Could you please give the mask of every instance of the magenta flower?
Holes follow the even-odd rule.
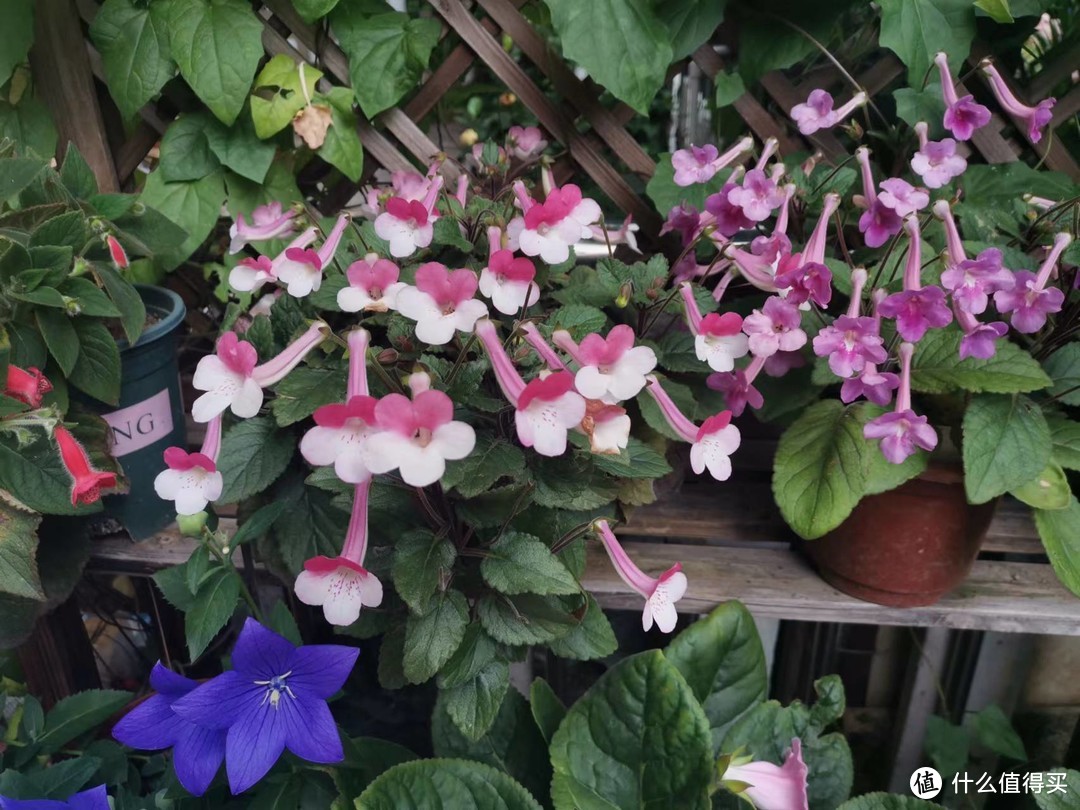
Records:
[[[814,353],[818,356],[828,356],[829,366],[833,373],[842,378],[847,378],[862,370],[867,363],[884,363],[888,356],[883,346],[883,340],[877,332],[877,323],[874,318],[867,316],[855,317],[844,315],[839,317],[829,326],[821,330],[813,341]]]
[[[226,769],[232,793],[239,794],[256,784],[271,768],[286,748],[301,759],[320,764],[340,762],[344,757],[340,735],[326,701],[341,688],[353,667],[360,650],[338,645],[297,646],[248,617],[231,656],[233,668],[174,701],[171,709],[183,719],[202,728],[227,730],[225,745]]]
[[[612,404],[634,397],[645,387],[647,374],[656,367],[657,359],[654,350],[647,346],[634,346],[636,337],[632,328],[624,323],[612,328],[606,338],[596,333],[587,334],[579,346],[565,330],[557,330],[552,337],[553,342],[569,354],[580,365],[574,379],[577,389],[582,396]]]
[[[873,403],[884,406],[892,400],[892,392],[898,388],[900,383],[899,375],[889,372],[879,372],[874,364],[866,363],[858,375],[846,379],[841,386],[840,399],[845,403],[850,403],[861,397]]]
[[[701,229],[701,218],[696,208],[688,203],[684,202],[679,205],[671,208],[660,231],[660,235],[664,235],[670,232],[676,232],[681,236],[681,244],[685,247],[691,244],[697,237]]]
[[[180,447],[169,447],[164,452],[165,469],[156,476],[154,482],[155,493],[164,500],[173,500],[177,515],[194,515],[204,510],[208,504],[220,497],[223,487],[223,477],[216,464],[221,444],[221,424],[222,416],[218,415],[209,421],[200,452],[190,453]]]
[[[957,307],[955,311],[958,323],[964,331],[959,350],[960,359],[971,357],[986,359],[993,357],[996,352],[996,342],[1007,334],[1008,325],[999,321],[987,323],[981,323],[971,314],[961,310]]]
[[[863,187],[863,204],[866,209],[860,217],[858,226],[868,247],[880,247],[901,230],[903,225],[903,219],[897,212],[883,203],[876,193],[869,158],[869,150],[861,145],[856,151],[856,156],[860,164]]]
[[[337,298],[338,305],[344,312],[384,312],[396,309],[397,294],[408,285],[399,281],[400,269],[394,262],[381,258],[377,254],[369,253],[361,260],[352,263],[345,272],[350,285],[338,291]]]
[[[534,282],[536,271],[535,265],[529,258],[517,257],[510,251],[499,247],[498,227],[491,227],[489,231],[489,263],[481,272],[479,279],[479,289],[482,295],[489,298],[497,311],[509,315],[515,315],[523,309],[536,303],[540,295],[539,287]]]
[[[1051,121],[1053,117],[1052,109],[1056,102],[1054,98],[1043,99],[1034,107],[1024,104],[1015,96],[1002,76],[991,62],[985,60],[981,65],[983,73],[988,77],[991,88],[1000,105],[1025,129],[1028,139],[1033,143],[1038,143],[1042,137],[1042,131]]]
[[[942,286],[952,294],[953,301],[961,309],[973,315],[980,314],[986,310],[989,300],[989,295],[1004,290],[1011,290],[1016,282],[1012,272],[1002,266],[1002,252],[996,248],[988,248],[979,253],[976,259],[965,259],[957,265],[945,270],[941,275]]]
[[[807,365],[807,360],[800,351],[793,351],[791,352],[778,352],[766,359],[763,368],[764,373],[768,376],[775,377],[781,377],[785,375],[790,371],[797,368],[801,368]]]
[[[791,746],[781,767],[766,761],[750,761],[749,757],[733,759],[720,777],[722,781],[729,784],[732,791],[748,800],[755,810],[809,810],[807,789],[808,769],[801,756],[801,740],[796,737],[791,739]]]
[[[736,186],[727,193],[728,202],[742,210],[745,217],[752,222],[761,222],[768,218],[774,210],[782,205],[785,198],[784,194],[770,178],[762,170],[754,169],[747,173],[741,186]]]
[[[1045,325],[1048,315],[1058,312],[1062,309],[1065,296],[1061,289],[1047,285],[1061,255],[1073,239],[1069,234],[1064,232],[1056,235],[1054,243],[1037,275],[1027,271],[1016,271],[1015,276],[1015,286],[1011,289],[998,291],[994,295],[995,304],[1000,313],[1011,313],[1010,323],[1019,333],[1036,333]]]
[[[510,126],[508,133],[507,142],[511,152],[517,159],[524,161],[539,156],[547,146],[548,142],[539,128],[530,126]]]
[[[894,411],[875,418],[864,425],[863,434],[866,439],[881,439],[880,448],[886,459],[892,463],[899,464],[915,453],[917,447],[930,451],[937,447],[938,438],[936,432],[928,423],[927,417],[915,414],[911,407],[910,379],[911,373],[911,361],[914,351],[913,344],[906,342],[901,344],[899,354],[901,367],[900,382]]]
[[[675,605],[685,594],[688,585],[686,577],[681,571],[681,565],[677,563],[657,578],[650,577],[639,569],[628,556],[612,532],[606,519],[595,522],[593,527],[603,544],[619,577],[633,590],[646,600],[642,616],[642,626],[645,631],[650,630],[655,623],[662,632],[669,633],[674,630],[678,617]]]
[[[338,248],[345,229],[351,220],[349,214],[341,214],[334,227],[317,251],[306,248],[294,247],[287,248],[285,252],[285,260],[279,263],[275,261],[274,274],[279,281],[285,284],[289,295],[300,298],[318,290],[321,286],[323,269],[330,264]]]
[[[941,188],[966,171],[968,160],[958,153],[956,141],[950,137],[937,141],[929,141],[927,137],[927,123],[919,122],[914,126],[920,142],[920,149],[913,156],[910,162],[911,168],[922,180],[929,189]]]
[[[800,305],[810,300],[822,308],[828,307],[832,294],[832,272],[825,264],[817,262],[798,263],[794,268],[783,270],[776,275],[775,283],[778,290],[787,292],[784,300],[795,305]]]
[[[297,211],[290,209],[283,212],[281,202],[272,202],[256,208],[251,212],[251,223],[246,222],[243,213],[239,213],[229,231],[230,237],[229,254],[236,254],[251,242],[281,238],[292,232]]]
[[[742,139],[726,152],[720,155],[716,147],[710,144],[700,147],[691,145],[688,149],[680,149],[672,154],[672,165],[674,169],[674,181],[676,185],[684,187],[707,182],[713,178],[717,172],[726,167],[753,148],[753,138],[746,137]]]
[[[800,132],[804,135],[810,135],[821,129],[831,128],[848,117],[854,110],[867,102],[867,94],[861,91],[841,107],[833,110],[834,100],[829,93],[821,89],[816,89],[811,91],[806,102],[795,105],[790,112],[790,116],[796,123]]]
[[[945,293],[940,287],[934,286],[923,288],[921,284],[921,240],[917,217],[911,215],[903,223],[910,239],[903,280],[903,291],[889,296],[880,304],[878,311],[883,317],[895,319],[898,332],[905,341],[919,342],[929,328],[941,328],[952,321],[952,313],[945,301]]]
[[[939,70],[943,95],[947,106],[942,123],[958,141],[968,141],[975,131],[988,123],[991,116],[990,111],[984,106],[975,102],[973,96],[969,94],[958,98],[952,76],[949,70],[947,55],[939,51],[934,60]]]
[[[706,379],[707,386],[724,394],[726,405],[735,417],[741,416],[747,405],[755,409],[760,409],[764,403],[763,395],[751,384],[764,366],[766,360],[756,356],[745,369],[738,369],[729,373],[712,373]]]
[[[747,217],[742,207],[730,201],[729,194],[739,187],[734,181],[729,179],[719,192],[708,196],[705,201],[705,207],[707,214],[713,218],[704,224],[713,226],[714,230],[722,236],[729,237],[737,233],[754,227],[754,222]]]
[[[807,341],[807,335],[801,328],[801,315],[796,307],[777,296],[773,296],[767,299],[761,310],[756,309],[744,319],[743,328],[749,339],[748,343],[750,352],[757,357],[766,358],[780,351],[793,351],[801,348]]]
[[[881,193],[877,196],[882,205],[893,210],[901,217],[905,217],[926,207],[929,203],[929,195],[925,189],[917,188],[901,178],[889,178],[880,182]]]
[[[695,352],[698,359],[708,364],[713,371],[730,371],[734,369],[734,360],[747,354],[748,350],[748,339],[742,332],[743,318],[736,313],[731,312],[720,314],[711,312],[703,317],[694,298],[692,286],[688,283],[683,283],[680,288],[684,303],[688,325],[691,333],[695,336]]]
[[[714,479],[722,481],[730,477],[732,470],[730,457],[741,444],[741,435],[737,427],[730,424],[732,413],[729,409],[708,417],[699,428],[682,413],[655,376],[649,375],[646,391],[656,402],[669,426],[683,440],[691,444],[691,467],[695,473],[700,474],[707,468]]]
[[[521,252],[530,257],[540,257],[545,263],[553,265],[560,264],[569,258],[571,248],[582,239],[591,237],[591,226],[600,219],[602,213],[599,206],[593,199],[583,198],[580,188],[573,184],[551,188],[542,204],[530,198],[522,182],[516,181],[513,187],[524,216],[515,218],[507,225],[508,247],[512,250],[520,248]]]
[[[172,748],[174,769],[181,784],[193,796],[201,796],[206,792],[225,758],[226,750],[226,733],[225,729],[204,727],[188,721],[173,711],[174,703],[197,688],[200,683],[175,673],[157,662],[150,673],[150,684],[156,692],[125,715],[112,729],[112,736],[122,744],[138,750],[151,751]]]
[[[422,200],[412,199],[400,195],[391,197],[385,204],[385,210],[376,217],[374,227],[376,234],[388,242],[391,256],[398,258],[404,258],[410,256],[419,249],[429,246],[433,238],[434,221],[439,218],[435,207],[439,190],[442,185],[442,176],[437,176],[429,182],[421,176],[425,196]]]
[[[453,339],[455,332],[471,333],[477,320],[488,315],[487,307],[483,302],[474,298],[478,288],[478,279],[475,272],[464,268],[451,271],[443,264],[436,262],[427,262],[416,269],[415,286],[407,286],[398,292],[396,303],[399,314],[416,322],[416,336],[420,341],[433,345],[444,345]]]

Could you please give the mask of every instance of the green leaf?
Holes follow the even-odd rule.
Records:
[[[62,464],[52,439],[38,435],[30,446],[16,448],[0,440],[0,488],[16,493],[21,501],[33,510],[46,514],[57,514],[68,515],[88,511],[84,508],[78,509],[71,504],[71,478]]]
[[[298,575],[307,559],[320,555],[333,557],[340,552],[342,540],[347,530],[349,519],[349,512],[335,504],[329,494],[294,480],[285,496],[289,506],[272,527],[273,543],[289,571],[294,575]]]
[[[85,216],[79,211],[72,211],[46,220],[34,229],[28,244],[29,247],[42,246],[67,246],[77,251],[82,250],[87,240]]]
[[[902,87],[893,92],[898,117],[906,123],[913,127],[920,121],[928,123],[928,137],[935,138],[945,133],[942,121],[946,107],[940,84],[932,83],[921,91],[911,87]]]
[[[235,611],[240,594],[240,581],[234,572],[218,567],[212,571],[199,587],[193,601],[192,607],[185,613],[185,629],[190,658],[193,662],[199,658],[213,639],[229,620]]]
[[[1053,386],[1050,392],[1066,405],[1080,406],[1080,344],[1073,342],[1054,352],[1044,363],[1044,368],[1047,374],[1052,378]]]
[[[14,0],[4,5],[4,24],[0,31],[0,85],[8,83],[15,68],[26,61],[28,51],[34,40],[34,0]]]
[[[357,810],[445,810],[449,808],[475,808],[479,810],[540,810],[540,806],[524,787],[508,776],[487,765],[469,761],[436,759],[410,762],[395,766],[378,777],[356,800]]]
[[[927,727],[924,748],[932,763],[946,781],[950,780],[952,776],[965,768],[968,762],[970,742],[968,732],[965,728],[955,725],[936,715],[932,715],[927,718]]]
[[[568,456],[546,458],[530,456],[528,460],[535,483],[534,500],[542,506],[574,510],[589,510],[603,506],[615,500],[618,493],[617,484],[595,468],[587,454],[575,453]]]
[[[363,4],[342,3],[336,6],[331,16],[332,28],[349,60],[350,80],[357,99],[365,115],[370,118],[398,103],[415,86],[427,64],[440,32],[440,24],[433,18],[410,18],[407,14],[392,12],[367,15]]]
[[[912,797],[879,792],[866,794],[843,803],[836,810],[935,810],[942,810],[941,806]]]
[[[298,647],[303,643],[299,628],[293,615],[284,601],[277,601],[267,616],[267,626],[275,632],[284,637]]]
[[[529,701],[532,715],[535,722],[546,742],[550,743],[566,714],[567,710],[550,685],[542,678],[537,678],[531,683]]]
[[[255,79],[253,92],[251,96],[251,114],[256,135],[261,139],[269,138],[289,125],[294,117],[306,104],[300,76],[301,66],[291,56],[280,54],[270,59]],[[321,71],[303,63],[304,79],[311,94],[323,75]]]
[[[71,319],[61,310],[38,308],[35,313],[35,320],[50,353],[60,367],[65,376],[70,376],[79,357],[79,338]]]
[[[673,60],[673,50],[666,27],[647,0],[595,0],[586,4],[572,0],[544,0],[550,11],[552,24],[559,38],[564,56],[580,65],[591,77],[614,95],[642,114],[647,115],[651,103],[663,85],[668,66]]]
[[[624,810],[657,806],[677,807],[681,810],[706,810],[710,807],[709,788],[712,764],[708,721],[686,680],[659,650],[652,650],[626,658],[602,676],[582,698],[571,707],[551,742],[551,758],[555,773],[552,783],[552,796],[556,810],[575,810],[580,807],[609,807]]]
[[[293,424],[309,417],[320,407],[333,403],[344,401],[347,381],[345,369],[331,366],[318,367],[310,365],[302,365],[291,372],[274,387],[275,396],[271,404],[271,410],[278,425],[283,427]]]
[[[42,161],[30,158],[8,158],[0,161],[0,199],[7,200],[19,193],[35,179],[45,166]]]
[[[535,795],[547,796],[552,773],[545,741],[533,720],[529,705],[516,690],[512,689],[501,694],[495,706],[495,718],[486,733],[473,738],[464,734],[451,713],[451,701],[447,695],[442,695],[436,704],[431,723],[432,741],[436,756],[477,761],[494,767],[518,781]]]
[[[198,96],[224,124],[233,124],[243,106],[259,63],[263,56],[262,36],[263,24],[244,0],[168,0],[166,14],[171,52],[184,78]]]
[[[224,480],[223,490],[218,503],[237,503],[264,490],[280,476],[291,460],[295,446],[295,438],[291,433],[278,430],[273,420],[264,416],[244,420],[232,426],[224,435],[217,466]]]
[[[102,765],[102,759],[89,753],[90,749],[94,747],[93,743],[77,758],[54,763],[49,766],[43,780],[41,798],[58,800],[62,803],[74,793],[85,787],[88,781]],[[127,760],[121,749],[121,757],[123,764],[125,778],[127,774]]]
[[[997,705],[991,705],[976,714],[973,719],[973,723],[977,739],[983,746],[1001,755],[1020,762],[1026,762],[1028,758],[1023,742],[1002,710]]]
[[[398,764],[415,760],[417,756],[401,745],[379,739],[364,737],[352,738],[342,737],[345,760],[333,769],[334,780],[343,795],[351,798],[357,796],[378,776]]]
[[[263,183],[275,157],[276,149],[274,144],[260,140],[249,117],[243,116],[228,129],[218,121],[210,119],[205,133],[209,147],[220,163],[246,179],[256,183]]]
[[[1026,504],[1034,508],[1048,510],[1064,509],[1068,507],[1072,496],[1070,486],[1064,470],[1059,464],[1051,462],[1036,478],[1020,486],[1009,491],[1011,495]]]
[[[107,318],[117,318],[121,316],[121,312],[105,293],[92,281],[86,278],[76,277],[68,277],[59,285],[59,291],[64,295],[76,300],[81,314],[85,316]]]
[[[1076,810],[1076,796],[1080,791],[1080,772],[1070,769],[1058,770],[1043,773],[1043,790],[1033,794],[1035,803],[1040,810]],[[1065,789],[1049,789],[1054,783],[1050,778],[1057,777],[1054,781]],[[1063,774],[1065,778],[1060,778]]]
[[[1026,393],[1048,387],[1052,381],[1034,359],[1017,345],[1007,341],[999,342],[994,356],[988,359],[968,358],[960,360],[959,348],[963,336],[959,329],[949,328],[930,331],[917,346],[912,363],[912,389],[928,393],[944,393],[957,390],[964,390],[979,393]]]
[[[483,597],[478,603],[477,612],[484,630],[495,640],[511,646],[528,645],[547,643],[571,631],[578,621],[557,598],[526,594],[518,596],[491,595]]]
[[[72,371],[68,376],[68,382],[95,398],[108,404],[115,405],[119,402],[120,390],[120,355],[116,341],[105,325],[99,321],[86,318],[77,318],[72,321],[80,346],[78,359]]]
[[[1045,468],[1050,458],[1051,446],[1049,429],[1040,409],[1024,396],[978,395],[971,400],[963,420],[963,454],[965,489],[970,503],[983,503],[1031,481]]]
[[[1080,523],[1080,502],[1073,496],[1068,507],[1062,510],[1035,510],[1034,514],[1036,527],[1055,573],[1064,586],[1074,594],[1080,597],[1080,533],[1076,530]]]
[[[212,117],[200,111],[200,112],[182,114],[171,123],[161,140],[159,169],[163,179],[169,183],[198,180],[217,171],[220,167],[220,162],[217,156],[211,151],[207,133],[211,126]]]
[[[442,478],[443,487],[449,489],[454,488],[464,497],[469,498],[474,497],[488,490],[504,477],[515,479],[521,475],[525,465],[525,457],[521,450],[504,440],[481,434],[472,453],[464,459],[449,462]]]
[[[651,4],[653,11],[668,29],[669,41],[673,52],[671,61],[678,61],[690,55],[709,40],[723,19],[726,0],[715,0],[715,2],[700,2],[696,0],[654,0]]]
[[[235,547],[259,538],[265,535],[288,507],[288,502],[280,500],[269,503],[257,510],[243,521],[231,539],[230,544]]]
[[[325,140],[318,152],[319,156],[338,169],[348,178],[354,182],[359,182],[363,168],[363,150],[358,131],[358,122],[353,107],[353,95],[348,88],[336,87],[329,91],[326,97],[329,102],[332,124],[326,134]]]
[[[99,264],[94,266],[93,271],[103,285],[106,291],[121,313],[121,324],[129,344],[134,344],[142,333],[146,319],[145,305],[136,288],[113,268]]]
[[[477,740],[488,732],[509,689],[509,665],[503,660],[492,660],[470,680],[462,684],[441,691],[440,696],[444,701],[445,710],[461,733],[471,740]]]
[[[1080,471],[1080,423],[1056,413],[1045,414],[1050,431],[1052,447],[1051,456],[1054,462],[1065,468]]]
[[[441,670],[438,677],[439,689],[449,689],[466,683],[473,679],[499,655],[499,647],[482,629],[478,623],[474,622],[469,625],[460,645],[451,658]]]
[[[306,22],[311,23],[327,15],[337,4],[340,0],[292,0],[294,6],[299,14]]]
[[[139,4],[130,0],[105,0],[90,26],[90,37],[101,54],[105,75],[105,82],[124,119],[133,120],[141,108],[157,95],[167,81],[175,75],[177,68],[171,57],[167,24],[163,11],[167,6],[161,3]]]
[[[159,170],[148,174],[140,200],[147,206],[182,228],[188,235],[179,246],[163,251],[155,251],[155,259],[167,269],[173,269],[189,257],[202,244],[217,222],[225,196],[223,178],[220,173],[213,173],[196,181],[167,183]]]
[[[733,103],[746,93],[746,87],[742,78],[739,74],[721,70],[714,78],[715,94],[714,102],[717,108],[723,108]]]
[[[527,593],[546,595],[569,595],[577,593],[580,589],[576,579],[542,541],[533,536],[514,531],[507,531],[499,542],[488,549],[480,567],[483,578],[494,590],[513,595]]]
[[[403,669],[407,681],[414,684],[422,683],[433,677],[452,656],[462,641],[468,621],[468,604],[463,594],[454,589],[441,594],[429,607],[426,613],[421,616],[410,614],[406,626],[404,653],[402,661]]]
[[[609,474],[625,478],[637,478],[652,479],[659,478],[671,472],[671,467],[662,455],[638,439],[631,437],[628,442],[628,446],[618,454],[594,454],[591,459],[596,468]]]
[[[43,731],[37,742],[40,754],[48,755],[57,752],[69,742],[95,728],[130,702],[133,696],[130,692],[111,690],[89,690],[72,695],[59,701],[47,714]]]
[[[610,623],[599,605],[592,596],[587,594],[586,608],[580,622],[567,633],[548,642],[551,652],[562,658],[585,661],[601,659],[613,654],[618,649],[618,643]]]
[[[456,555],[455,547],[448,539],[436,535],[425,529],[419,529],[407,533],[395,543],[392,575],[395,589],[412,611],[418,614],[426,613],[435,594],[449,580]]]
[[[1009,4],[1009,0],[975,0],[974,5],[983,11],[997,23],[1007,24],[1015,22],[1010,9]]]
[[[665,651],[666,657],[684,676],[704,710],[711,728],[713,753],[717,755],[721,743],[728,729],[737,719],[767,697],[768,683],[763,647],[752,616],[740,602],[730,601],[718,606],[706,617],[697,621],[674,638]]]
[[[902,0],[881,0],[880,4],[882,12],[879,44],[893,50],[908,68],[908,85],[921,87],[924,76],[933,64],[934,55],[941,50],[947,53],[954,69],[967,57],[975,31],[975,13],[971,0],[924,0],[915,4]]]
[[[36,560],[38,544],[37,529],[41,519],[40,515],[16,509],[0,501],[0,593],[41,601],[45,600]]]

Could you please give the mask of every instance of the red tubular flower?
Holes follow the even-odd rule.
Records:
[[[119,269],[126,269],[129,265],[129,259],[124,249],[120,243],[112,234],[106,236],[107,245],[113,264]]]
[[[117,478],[115,473],[94,470],[84,449],[70,432],[62,426],[57,426],[53,432],[59,448],[63,464],[73,479],[71,498],[73,506],[80,503],[91,504],[99,500],[103,488],[108,489],[116,486]]]
[[[52,390],[52,384],[37,368],[31,367],[24,369],[8,364],[3,395],[22,401],[32,408],[40,407],[44,395]]]

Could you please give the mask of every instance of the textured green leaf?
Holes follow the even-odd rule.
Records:
[[[171,56],[167,22],[162,12],[166,6],[160,3],[137,3],[132,0],[105,0],[90,26],[90,37],[101,54],[107,86],[123,117],[128,120],[134,119],[140,109],[150,101],[175,74],[178,69]]]
[[[506,594],[534,593],[544,595],[568,595],[577,593],[580,589],[576,579],[559,559],[553,555],[547,545],[533,536],[514,531],[507,531],[498,543],[487,549],[487,554],[481,562],[481,572],[484,579],[492,588]]]
[[[448,662],[442,668],[438,677],[439,689],[448,689],[461,685],[470,681],[499,656],[500,647],[483,630],[477,621],[469,625],[460,645]]]
[[[491,595],[483,597],[477,604],[478,616],[485,631],[497,641],[513,646],[546,643],[569,632],[579,622],[557,598],[526,594],[518,596]]]
[[[973,719],[973,725],[977,739],[985,747],[1001,755],[1020,762],[1026,762],[1028,758],[1023,742],[1002,710],[997,705],[991,705],[977,713]]]
[[[1043,791],[1032,794],[1039,810],[1076,810],[1076,796],[1080,791],[1080,773],[1072,769],[1058,769],[1043,773]],[[1055,782],[1065,789],[1049,789]]]
[[[217,171],[221,165],[218,157],[211,151],[208,136],[208,132],[214,119],[205,112],[183,113],[171,123],[161,140],[159,169],[164,180],[170,183],[198,180]]]
[[[628,442],[628,446],[618,454],[596,454],[591,457],[596,468],[609,474],[625,478],[643,478],[650,479],[659,478],[671,472],[671,467],[662,455],[638,439],[631,437]]]
[[[912,86],[921,86],[924,76],[932,65],[934,56],[939,51],[947,52],[952,67],[958,67],[967,56],[975,33],[975,12],[971,0],[921,0],[915,3],[904,0],[881,0],[882,17],[879,44],[894,51],[908,68],[908,83]]]
[[[42,601],[45,597],[38,572],[36,554],[38,545],[37,528],[41,519],[40,515],[15,509],[0,500],[0,593]]]
[[[72,321],[62,310],[38,308],[35,314],[35,320],[51,356],[55,359],[64,375],[70,375],[79,357],[79,338]]]
[[[410,18],[407,14],[395,12],[368,14],[362,4],[340,2],[331,13],[332,28],[349,60],[350,79],[355,95],[365,115],[370,118],[393,106],[414,88],[422,72],[427,66],[431,52],[438,40],[440,25],[436,20],[429,18]]]
[[[346,369],[330,366],[320,367],[309,365],[302,365],[291,372],[274,387],[275,396],[271,404],[271,410],[276,421],[282,427],[298,422],[312,415],[319,407],[329,404],[344,401],[346,390]]]
[[[947,783],[952,776],[965,768],[968,762],[970,743],[969,733],[965,728],[955,725],[936,715],[932,715],[927,718],[927,727],[924,748],[931,762]]]
[[[133,697],[130,692],[111,690],[89,690],[72,695],[61,700],[47,713],[43,731],[37,742],[40,754],[53,754],[69,742],[95,728],[126,705]]]
[[[255,15],[250,5],[242,0],[168,0],[166,13],[171,52],[184,78],[199,97],[224,124],[233,124],[243,106],[259,63],[264,54],[262,43],[263,22]]]
[[[358,131],[358,122],[353,107],[353,93],[347,88],[338,87],[331,89],[326,98],[329,102],[332,124],[326,134],[325,140],[318,152],[319,156],[338,169],[348,178],[354,182],[359,182],[363,168],[363,150]]]
[[[144,329],[146,318],[145,305],[136,288],[114,269],[103,265],[96,265],[93,271],[104,286],[106,291],[121,312],[121,323],[129,344],[134,344]]]
[[[87,240],[86,222],[83,214],[78,211],[72,211],[46,220],[36,227],[31,235],[28,246],[67,246],[75,250],[82,250]]]
[[[1035,510],[1035,521],[1037,529],[1049,559],[1059,580],[1075,595],[1080,596],[1080,503],[1074,495],[1068,507],[1062,510]]]
[[[68,382],[102,402],[113,405],[118,404],[120,393],[120,362],[119,349],[115,339],[102,322],[88,318],[76,318],[72,322],[79,341],[80,349],[77,362],[68,377]]]
[[[651,5],[654,12],[668,29],[669,41],[673,52],[672,61],[678,61],[690,55],[709,40],[723,19],[726,0],[715,0],[711,2],[699,2],[699,0],[653,0]]]
[[[1080,343],[1073,342],[1056,351],[1045,361],[1044,368],[1046,372],[1053,380],[1052,394],[1059,397],[1060,401],[1068,405],[1080,406]]]
[[[300,74],[301,65],[288,55],[278,54],[268,61],[254,81],[254,91],[251,97],[251,114],[256,135],[260,138],[269,138],[289,125],[294,117],[306,104]],[[322,72],[304,63],[304,79],[311,95],[322,76]]]
[[[288,507],[288,502],[279,500],[270,503],[257,510],[241,522],[236,532],[231,539],[231,545],[235,547],[259,538],[265,535]]]
[[[237,503],[264,490],[282,474],[292,457],[295,446],[295,439],[291,433],[278,430],[274,422],[266,416],[243,420],[225,431],[217,467],[222,474],[224,483],[219,503]]]
[[[542,678],[536,678],[531,685],[529,698],[530,708],[535,722],[546,742],[550,743],[566,714],[567,710],[550,685]]]
[[[264,181],[275,156],[276,148],[272,142],[265,142],[258,137],[249,116],[242,116],[231,127],[227,128],[219,122],[211,119],[206,131],[206,136],[210,150],[222,164],[246,179],[259,184]]]
[[[219,173],[214,173],[195,181],[188,182],[166,183],[160,170],[148,174],[140,201],[182,228],[187,236],[179,246],[165,251],[156,251],[155,259],[167,269],[172,269],[188,258],[204,241],[218,220],[225,195],[223,176]]]
[[[15,447],[5,442],[10,434],[6,434],[0,442],[0,488],[16,493],[22,502],[36,511],[45,514],[73,515],[78,510],[71,503],[71,478],[61,463],[59,455],[51,438],[37,436],[31,445],[24,447]]]
[[[433,677],[452,656],[462,641],[468,621],[468,604],[463,594],[455,590],[450,590],[440,595],[429,607],[426,613],[420,616],[411,613],[407,621],[402,666],[407,681],[416,684],[422,683]]]
[[[706,810],[710,807],[709,788],[712,763],[708,721],[686,680],[659,650],[653,650],[626,658],[606,673],[568,712],[551,742],[551,758],[555,773],[552,783],[552,796],[556,810],[575,810],[579,807],[611,807],[623,810],[651,807],[677,807],[681,810]]]
[[[469,498],[474,497],[488,490],[502,478],[506,477],[514,479],[520,476],[525,466],[525,457],[520,449],[506,441],[481,434],[472,453],[464,459],[449,462],[442,479],[443,486],[448,489],[455,488],[464,497]]]
[[[290,573],[297,575],[302,571],[305,560],[319,555],[334,556],[339,553],[349,523],[349,511],[336,505],[329,494],[294,481],[290,488],[284,493],[289,505],[283,514],[275,522],[271,531],[273,543]]]
[[[591,595],[587,595],[587,604],[580,622],[567,633],[548,642],[549,649],[556,655],[563,658],[585,661],[601,659],[613,654],[618,649],[618,643],[610,623],[599,605]]]
[[[494,721],[509,687],[509,666],[504,660],[492,660],[469,681],[441,691],[446,711],[459,731],[469,739],[477,740],[486,734]]]
[[[731,601],[719,605],[706,617],[697,621],[674,638],[665,651],[665,655],[686,679],[708,718],[712,734],[713,754],[717,753],[728,728],[741,716],[767,697],[768,683],[763,647],[752,616],[739,602]]]
[[[1046,413],[1046,419],[1051,435],[1052,450],[1051,455],[1053,461],[1065,468],[1080,471],[1080,423],[1057,413]]]
[[[213,639],[229,620],[235,611],[240,594],[240,582],[235,573],[227,570],[223,567],[218,567],[200,584],[192,605],[185,615],[185,629],[190,658],[193,662],[199,658]]]
[[[1070,486],[1064,470],[1060,465],[1052,462],[1032,480],[1010,491],[1011,495],[1026,504],[1034,508],[1047,510],[1064,509],[1068,507],[1072,496]]]
[[[26,61],[28,51],[34,40],[34,0],[10,0],[4,7],[4,24],[0,29],[0,85],[7,84],[15,68]]]
[[[59,287],[61,293],[76,300],[80,313],[85,316],[107,318],[120,318],[121,312],[106,294],[92,281],[86,278],[76,277],[69,277],[63,281]]]
[[[436,759],[404,763],[388,770],[376,779],[356,801],[357,810],[468,810],[540,810],[540,806],[525,788],[511,778],[489,766],[475,762]]]
[[[456,553],[454,545],[444,537],[440,537],[425,529],[419,529],[407,533],[396,542],[394,549],[393,576],[394,586],[398,593],[414,613],[422,614],[426,612],[432,599],[443,584],[449,580]]]
[[[575,510],[586,510],[598,508],[614,501],[618,493],[617,484],[594,467],[588,457],[583,454],[576,453],[571,455],[553,458],[530,456],[528,460],[536,486],[533,494],[536,502],[543,506]]]
[[[333,777],[342,795],[351,798],[357,796],[378,776],[396,765],[416,759],[416,755],[402,746],[388,741],[366,737],[351,738],[343,737],[343,745],[345,760],[333,769]]]
[[[920,121],[928,123],[928,137],[937,138],[944,135],[945,131],[942,123],[946,105],[945,104],[940,84],[932,83],[920,91],[911,87],[903,87],[896,90],[892,94],[896,104],[897,116],[906,123],[913,127]]]
[[[963,420],[963,456],[966,492],[970,503],[983,503],[1032,480],[1045,468],[1050,458],[1051,444],[1049,428],[1039,408],[1024,396],[978,395],[971,400]]]
[[[959,329],[949,328],[940,330],[931,330],[917,346],[912,363],[912,388],[917,391],[936,393],[963,390],[979,393],[1024,393],[1043,389],[1051,385],[1051,380],[1035,360],[1017,345],[1007,341],[1000,341],[994,356],[988,359],[968,358],[960,360],[959,347],[963,336]]]

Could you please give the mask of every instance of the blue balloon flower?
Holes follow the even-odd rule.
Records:
[[[0,796],[0,810],[110,810],[105,784],[96,787],[73,795],[65,801],[44,799],[26,800],[13,799]]]

